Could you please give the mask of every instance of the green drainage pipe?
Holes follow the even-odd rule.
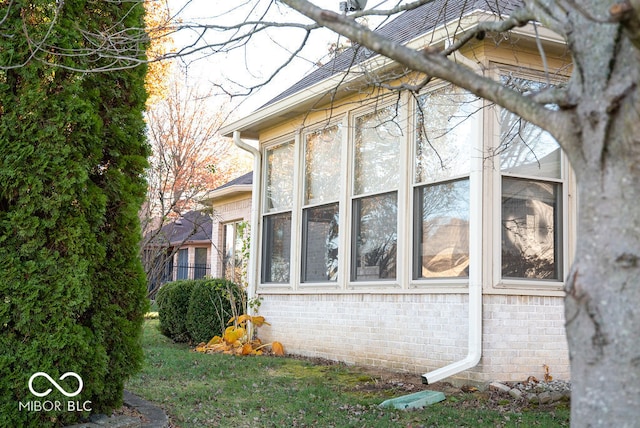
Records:
[[[444,400],[445,396],[442,392],[425,390],[415,393],[386,400],[379,405],[379,407],[392,408],[401,410],[422,408],[424,407]]]

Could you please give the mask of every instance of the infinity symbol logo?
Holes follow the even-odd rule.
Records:
[[[63,380],[70,376],[74,377],[79,381],[79,386],[77,390],[71,393],[69,393],[65,390],[53,379],[46,373],[42,372],[37,372],[30,377],[28,384],[29,389],[32,394],[38,397],[43,397],[49,395],[52,391],[51,387],[44,392],[38,392],[33,389],[33,382],[35,378],[40,377],[44,377],[60,392],[67,397],[74,397],[78,395],[82,391],[83,387],[83,382],[81,377],[77,373],[73,372],[68,372],[63,374],[58,380]]]

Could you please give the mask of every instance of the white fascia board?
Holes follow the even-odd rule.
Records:
[[[251,193],[253,188],[252,184],[244,184],[242,185],[234,185],[211,191],[208,193],[207,197],[201,200],[201,203],[210,206],[213,204],[216,199],[235,194],[247,193]]]
[[[209,195],[210,199],[214,199],[236,193],[251,192],[253,187],[252,184],[245,184],[243,185],[234,185],[230,186],[210,192]]]

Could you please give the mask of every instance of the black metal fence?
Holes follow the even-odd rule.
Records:
[[[177,280],[182,279],[198,279],[210,275],[211,271],[211,266],[204,264],[179,264],[175,266]]]

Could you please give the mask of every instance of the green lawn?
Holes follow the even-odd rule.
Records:
[[[359,368],[342,365],[316,365],[303,359],[267,357],[241,357],[225,355],[209,355],[192,352],[188,346],[175,344],[158,332],[158,320],[149,320],[145,322],[144,345],[146,360],[144,370],[125,385],[128,390],[163,407],[175,425],[182,428],[193,427],[390,427],[568,427],[569,413],[567,406],[550,409],[505,406],[501,408],[491,404],[482,393],[447,395],[447,400],[419,410],[407,411],[380,409],[377,405],[387,398],[407,394],[393,389],[368,388],[362,386],[375,385],[377,380]]]

